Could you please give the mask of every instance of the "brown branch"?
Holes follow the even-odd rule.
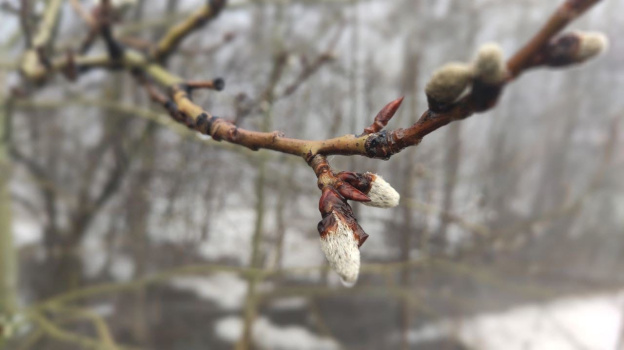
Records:
[[[105,42],[108,53],[112,60],[118,62],[123,58],[124,46],[114,37],[112,28],[115,14],[112,6],[109,0],[102,0],[100,6],[99,11],[98,22],[100,34],[104,41]]]
[[[208,81],[188,81],[184,84],[187,86],[185,87],[191,90],[198,89],[207,89],[219,91],[223,90],[225,88],[225,84],[224,80],[220,78],[216,78],[216,79]]]
[[[159,66],[152,65],[145,71],[159,83],[170,88],[172,100],[176,103],[178,110],[189,118],[195,130],[211,136],[216,140],[223,140],[255,150],[263,148],[300,156],[308,160],[316,154],[329,155],[358,155],[374,158],[386,159],[399,152],[406,147],[418,145],[426,135],[453,121],[464,119],[477,112],[482,112],[493,107],[504,85],[530,66],[529,62],[540,53],[544,43],[548,42],[567,24],[599,0],[587,0],[585,1],[568,1],[560,6],[542,29],[527,45],[511,58],[507,65],[510,72],[509,79],[499,86],[474,88],[472,93],[458,101],[447,110],[438,111],[426,110],[417,122],[409,128],[378,132],[358,137],[351,135],[320,141],[302,140],[283,137],[276,133],[267,133],[245,130],[236,126],[225,120],[215,117],[192,102],[187,93],[179,84],[182,79],[174,76]]]
[[[148,50],[153,44],[149,40],[141,39],[141,38],[126,36],[128,37],[121,37],[117,40],[123,44],[138,50]]]
[[[545,25],[528,44],[512,57],[507,64],[509,76],[505,82],[498,86],[481,88],[475,86],[472,93],[464,97],[447,109],[426,110],[415,124],[405,129],[398,129],[391,131],[381,131],[362,136],[348,135],[326,140],[303,140],[284,137],[276,132],[259,132],[242,129],[224,119],[215,117],[190,100],[184,80],[170,73],[161,66],[149,63],[149,58],[139,52],[126,49],[119,61],[125,69],[140,69],[156,83],[169,89],[171,102],[175,103],[176,110],[183,116],[180,120],[198,132],[209,135],[218,141],[223,140],[255,150],[262,148],[299,156],[309,161],[314,155],[358,155],[374,158],[387,159],[407,147],[418,145],[426,135],[453,121],[466,118],[477,112],[481,112],[493,107],[504,85],[520,74],[524,70],[532,66],[531,61],[539,55],[544,46],[548,42],[573,19],[577,17],[599,0],[569,0],[558,8]],[[171,53],[184,37],[207,19],[214,18],[224,5],[224,1],[215,0],[169,31],[159,43],[153,55],[161,58]],[[101,57],[78,57],[73,60],[80,71],[94,67],[113,67],[114,63],[109,59]],[[28,77],[41,79],[51,71],[62,70],[70,64],[65,57],[59,61],[53,61],[49,70],[39,69],[26,72]]]
[[[226,4],[227,0],[209,0],[207,4],[197,11],[190,15],[187,19],[170,29],[157,44],[153,50],[152,55],[155,60],[162,62],[166,61],[169,55],[175,51],[183,40],[185,38],[195,30],[202,27],[213,18],[217,17]]]
[[[532,65],[532,61],[549,42],[552,38],[567,26],[568,24],[581,15],[591,7],[602,0],[567,0],[553,13],[547,22],[534,36],[530,41],[513,56],[509,60],[507,65],[511,78],[515,78]]]
[[[331,40],[327,48],[315,58],[312,63],[307,63],[304,59],[304,68],[293,82],[285,88],[283,92],[278,98],[284,98],[291,95],[309,78],[313,75],[325,64],[333,60],[335,55],[333,53],[334,49],[342,35],[344,27],[342,25]]]
[[[28,47],[32,46],[32,33],[30,23],[30,12],[31,10],[30,1],[26,0],[21,0],[20,4],[19,13],[20,23],[22,30],[24,34],[26,45]]]
[[[219,42],[203,48],[181,48],[177,51],[183,55],[197,56],[198,55],[208,55],[212,54],[234,40],[238,34],[234,32],[228,32],[224,34]]]

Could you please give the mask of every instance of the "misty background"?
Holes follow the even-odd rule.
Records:
[[[0,243],[16,254],[19,278],[17,315],[10,320],[12,335],[6,349],[211,349],[232,349],[246,331],[251,333],[253,349],[624,349],[624,120],[624,45],[619,35],[624,29],[624,2],[605,0],[572,25],[572,29],[602,31],[611,39],[609,52],[593,61],[567,69],[530,71],[508,86],[495,109],[444,127],[387,161],[335,156],[329,159],[335,170],[379,173],[401,193],[401,205],[387,210],[354,205],[355,215],[370,237],[361,250],[363,269],[356,287],[344,288],[326,263],[318,242],[318,189],[313,171],[299,158],[268,151],[255,152],[200,136],[171,121],[126,71],[93,70],[72,83],[59,75],[27,96],[8,98],[11,87],[23,85],[14,67],[24,49],[18,17],[10,10],[19,1],[5,1],[0,16],[0,84],[9,137],[10,169],[2,170],[9,180],[13,230],[0,230]],[[411,126],[427,107],[423,89],[433,70],[450,61],[470,61],[481,44],[498,42],[509,57],[543,24],[560,1],[516,0],[232,0],[218,18],[188,37],[171,59],[167,69],[190,80],[225,78],[225,91],[196,91],[193,101],[217,116],[236,120],[242,128],[281,132],[292,138],[323,139],[362,131],[387,102],[404,95],[404,103],[388,129]],[[204,1],[140,1],[126,11],[123,22],[115,27],[118,35],[154,41]],[[66,1],[54,42],[58,53],[78,45],[87,29]],[[36,15],[45,1],[33,1]],[[91,51],[106,52],[100,41]]]

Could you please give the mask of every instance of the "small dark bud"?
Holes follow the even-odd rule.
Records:
[[[167,100],[164,104],[164,108],[168,110],[170,113],[174,113],[178,111],[177,104],[171,100]]]
[[[218,91],[222,91],[225,87],[225,81],[221,78],[217,78],[213,80],[213,85],[214,89]]]
[[[195,125],[198,130],[202,132],[206,132],[205,131],[203,128],[204,125],[208,123],[208,118],[206,113],[202,113],[202,114],[198,116],[195,122]]]

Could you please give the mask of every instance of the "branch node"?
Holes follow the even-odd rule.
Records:
[[[385,130],[372,134],[366,139],[365,148],[368,157],[373,158],[387,160],[396,152],[393,147],[393,142],[391,139],[391,134]]]

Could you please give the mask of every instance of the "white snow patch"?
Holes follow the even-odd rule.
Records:
[[[104,317],[112,316],[115,312],[115,308],[113,304],[109,303],[102,303],[104,304],[100,304],[94,305],[90,307],[91,311],[92,311],[101,316]]]
[[[328,338],[318,336],[312,333],[308,330],[299,326],[289,326],[281,327],[274,324],[264,317],[260,317],[254,323],[252,332],[253,342],[259,349],[274,350],[331,350],[339,348],[335,341]],[[241,336],[243,328],[243,323],[241,319],[237,317],[229,317],[219,321],[216,325],[215,331],[218,337],[225,341],[232,343],[236,342]]]
[[[232,316],[222,319],[216,323],[215,328],[215,332],[219,338],[226,342],[234,343],[241,337],[243,329],[243,323],[241,318]]]
[[[220,307],[225,310],[238,310],[242,306],[247,290],[247,282],[243,279],[235,275],[227,273],[218,273],[208,277],[183,277],[175,278],[172,282],[173,287],[178,289],[190,291],[196,294],[200,298],[209,300],[216,303]]]
[[[486,350],[491,349],[521,350],[528,349],[570,350],[575,349],[609,350],[615,349],[623,320],[622,311],[624,304],[624,291],[613,295],[602,295],[585,298],[567,298],[544,305],[529,305],[516,308],[500,313],[483,315],[465,319],[442,321],[411,332],[409,339],[412,344],[418,344],[446,337],[457,338],[469,347]]]
[[[199,247],[200,254],[209,261],[213,261],[225,258],[235,258],[242,264],[248,264],[248,260],[251,240],[253,232],[253,226],[256,214],[253,209],[244,208],[233,210],[225,210],[215,219],[212,230],[215,234],[210,235],[207,241],[203,242]]]
[[[303,297],[292,297],[288,298],[284,298],[273,301],[270,304],[271,308],[275,310],[291,310],[302,309],[306,307],[308,303],[307,298]]]
[[[13,221],[13,229],[16,247],[20,248],[27,245],[36,243],[40,241],[42,237],[41,227],[35,223],[31,221],[17,220]]]
[[[91,235],[87,235],[81,245],[82,245],[81,255],[83,264],[83,273],[88,277],[94,277],[103,269],[107,259],[107,254],[106,249],[103,249],[103,244],[100,239]]]
[[[304,233],[299,229],[292,227],[286,229],[284,241],[282,262],[283,266],[290,268],[302,268],[320,266],[325,263],[325,259],[321,251],[319,243],[318,232],[317,234],[315,229],[313,235],[309,235]],[[305,277],[305,276],[297,274],[296,278]],[[308,279],[307,277],[302,279]]]
[[[133,261],[129,258],[121,255],[117,255],[112,260],[110,268],[110,272],[113,278],[117,281],[129,281],[133,278],[135,269],[135,265]]]

